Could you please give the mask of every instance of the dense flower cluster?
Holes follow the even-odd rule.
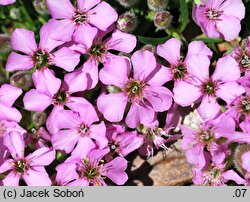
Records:
[[[74,6],[70,0],[47,0],[47,5],[51,18],[40,30],[39,40],[36,40],[34,32],[23,28],[16,28],[11,35],[11,51],[6,64],[6,70],[13,75],[13,82],[0,86],[0,174],[3,185],[46,185],[76,186],[125,184],[129,176],[125,173],[128,165],[126,156],[138,149],[140,154],[149,157],[154,154],[155,149],[167,149],[166,143],[180,139],[188,162],[194,165],[193,170],[194,175],[193,182],[198,185],[223,185],[232,180],[241,185],[250,185],[250,42],[250,38],[244,41],[233,50],[214,62],[213,51],[202,41],[194,41],[189,44],[187,53],[182,55],[182,42],[174,37],[152,50],[142,49],[136,51],[137,39],[133,34],[123,32],[115,28],[118,17],[117,12],[107,2],[99,0],[77,0]],[[201,0],[201,4],[196,4],[193,9],[193,18],[208,37],[221,37],[228,41],[234,40],[240,32],[240,21],[244,18],[245,8],[241,0]],[[160,123],[158,118],[162,111],[166,113],[165,127]],[[184,119],[180,112],[184,108],[194,111]],[[0,0],[0,5],[6,5],[15,2],[12,0]],[[27,113],[32,117],[32,121],[23,119]],[[147,1],[153,9],[155,1]],[[232,169],[232,158],[237,170]],[[56,171],[48,172],[50,165]],[[166,1],[162,1],[164,10]],[[60,158],[60,164],[54,162]]]

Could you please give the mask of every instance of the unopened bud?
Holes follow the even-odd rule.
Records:
[[[130,12],[125,12],[124,14],[120,15],[117,21],[117,29],[118,29],[124,32],[132,32],[137,28],[138,22],[137,18],[134,13]]]
[[[143,51],[149,51],[155,54],[156,52],[156,47],[150,44],[148,44],[144,45],[141,49]]]
[[[36,125],[41,126],[46,122],[47,117],[46,113],[42,112],[37,112],[33,115],[32,119],[33,117],[33,121]]]
[[[161,11],[163,12],[156,12],[155,14],[154,23],[157,28],[162,29],[166,29],[170,27],[173,17],[170,13],[171,12],[165,11]]]
[[[130,7],[135,6],[138,2],[138,0],[117,0],[122,6],[126,7]]]
[[[29,90],[33,83],[32,80],[31,74],[28,73],[24,71],[19,71],[17,72],[11,76],[10,81],[11,84],[24,90]]]
[[[148,5],[149,9],[153,10],[154,11],[162,11],[166,9],[168,2],[168,0],[147,0]]]
[[[242,155],[245,153],[250,151],[250,145],[248,144],[240,144],[242,145],[238,145],[235,150],[234,159],[234,164],[236,169],[243,175],[247,174],[246,173],[246,171],[242,166]]]
[[[33,3],[35,10],[40,14],[45,15],[49,14],[48,9],[46,4],[46,0],[34,0]]]
[[[11,51],[10,44],[10,37],[8,35],[4,34],[0,34],[0,52],[5,53],[9,53]]]
[[[19,9],[17,8],[12,8],[10,11],[10,17],[15,20],[22,18],[21,17],[21,13]]]

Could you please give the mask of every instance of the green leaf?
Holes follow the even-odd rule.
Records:
[[[180,18],[181,24],[178,29],[178,32],[181,33],[184,31],[188,23],[189,19],[189,12],[186,0],[179,0],[180,4],[181,17]]]
[[[157,45],[165,43],[170,37],[169,36],[161,38],[152,38],[140,36],[137,36],[138,40],[143,44],[149,44],[157,46]]]
[[[223,39],[219,38],[212,38],[207,37],[203,38],[195,38],[191,41],[203,41],[205,43],[219,43],[223,42]]]

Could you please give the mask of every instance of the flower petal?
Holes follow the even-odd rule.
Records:
[[[61,80],[55,77],[55,75],[53,71],[47,68],[43,69],[36,70],[32,75],[32,78],[37,91],[46,95],[52,98],[52,97],[56,96],[55,95],[59,90],[61,86]]]
[[[152,106],[153,109],[157,112],[162,112],[167,110],[171,107],[172,103],[172,99],[173,95],[171,91],[168,89],[164,87],[158,87],[146,86],[144,90],[144,95],[146,100],[147,99]]]
[[[22,134],[18,132],[9,132],[11,133],[7,133],[4,138],[3,145],[5,145],[8,149],[12,157],[15,159],[23,158],[24,156],[25,143],[23,138],[23,134]]]
[[[128,100],[126,96],[125,96],[123,92],[119,93],[113,93],[105,95],[105,94],[99,96],[98,100],[97,101],[98,110],[104,115],[105,119],[106,119],[112,122],[117,122],[122,120],[124,113]]]
[[[236,82],[228,82],[223,84],[222,84],[217,88],[219,88],[216,92],[216,96],[220,97],[222,99],[228,103],[226,104],[229,104],[239,96],[243,94],[245,92],[245,88],[241,86]]]
[[[26,93],[23,99],[24,104],[25,108],[26,109],[31,111],[42,112],[50,105],[52,104],[52,98],[34,89],[32,89]]]
[[[58,19],[67,18],[71,18],[74,14],[75,9],[71,3],[70,0],[47,0],[47,6],[50,13],[53,18]]]
[[[88,24],[82,24],[78,26],[77,26],[74,35],[73,33],[73,38],[75,42],[82,44],[87,48],[90,48],[92,46],[93,42],[94,39],[98,32],[98,29]]]
[[[130,70],[130,64],[129,60],[125,57],[115,57],[108,62],[104,64],[104,68],[101,69],[99,74],[101,82],[106,85],[113,85],[120,88],[124,88],[124,84],[128,81],[128,78]]]
[[[28,70],[34,67],[34,62],[31,56],[24,55],[18,54],[14,52],[12,52],[9,56],[6,65],[6,70],[11,72],[21,70]]]
[[[239,79],[240,77],[240,69],[238,65],[238,64],[235,59],[234,59],[230,56],[225,56],[227,57],[220,58],[217,63],[216,68],[212,76],[212,79],[215,81],[235,81]]]
[[[241,27],[240,20],[237,18],[233,16],[225,15],[223,14],[220,18],[220,19],[216,24],[217,29],[223,36],[226,41],[231,41],[237,38],[241,29]]]
[[[72,130],[61,130],[57,132],[57,133],[52,136],[52,142],[51,140],[54,149],[65,151],[66,153],[70,153],[74,148],[76,144],[79,140],[80,137],[74,129]]]
[[[77,4],[79,9],[84,10],[89,10],[101,2],[101,0],[77,0]]]
[[[148,76],[153,72],[157,65],[155,57],[153,53],[149,51],[137,51],[132,55],[131,60],[133,65],[134,75],[134,79],[137,80],[141,81],[145,81]]]
[[[174,94],[174,99],[176,103],[184,107],[192,105],[193,103],[199,99],[202,95],[202,94],[199,88],[193,85],[183,81],[181,82],[177,82],[173,90]]]
[[[205,81],[208,80],[209,76],[209,72],[210,60],[207,56],[202,55],[197,57],[195,54],[194,56],[190,57],[187,62],[187,69],[190,76],[201,81]]]
[[[26,29],[20,28],[18,28],[12,33],[11,38],[11,45],[12,49],[17,50],[15,51],[20,51],[29,55],[32,55],[38,48],[35,39],[34,32]]]
[[[105,43],[108,47],[108,49],[115,50],[123,52],[128,53],[132,52],[136,46],[137,39],[136,38],[134,35],[122,32],[121,31],[116,29],[113,33],[111,37],[107,40],[106,39]]]
[[[205,95],[207,96],[204,96],[198,109],[198,112],[203,119],[206,120],[213,119],[219,113],[221,108],[219,104],[217,102],[215,97],[209,96]]]
[[[2,180],[5,187],[6,186],[19,186],[20,175],[19,175],[13,171],[11,172]]]
[[[128,180],[128,176],[125,172],[125,171],[127,167],[127,163],[126,159],[125,159],[121,157],[117,157],[110,162],[106,164],[105,164],[104,168],[108,171],[105,173],[105,177],[106,176],[112,180],[112,181],[118,185],[123,185]]]
[[[56,66],[60,67],[65,70],[69,72],[73,71],[80,61],[80,54],[65,47],[64,47],[53,53],[53,56],[52,63]]]
[[[157,54],[167,60],[170,64],[174,66],[178,64],[180,60],[180,56],[181,42],[178,40],[174,38],[170,39],[164,43],[166,44],[158,45],[157,48]]]
[[[11,85],[7,84],[3,84],[0,89],[0,103],[6,105],[6,106],[11,107],[19,96],[22,94],[22,90],[21,89]]]
[[[105,31],[108,27],[118,19],[118,15],[116,11],[107,3],[104,1],[103,1],[94,8],[89,11],[89,12],[91,15],[89,17],[90,24],[91,24],[100,29]],[[108,12],[108,16],[107,14]]]
[[[36,166],[29,169],[28,169],[27,173],[23,174],[22,177],[28,186],[49,186],[51,185],[51,181],[48,174],[47,173],[44,167],[40,166]]]
[[[29,163],[30,166],[46,166],[52,163],[55,158],[55,150],[51,149],[47,147],[43,147],[36,150],[32,153],[27,156],[26,159]]]

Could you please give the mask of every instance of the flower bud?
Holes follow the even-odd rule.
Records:
[[[32,118],[34,123],[35,124],[39,126],[42,126],[46,121],[47,117],[46,113],[42,112],[38,112],[34,113],[34,114]]]
[[[20,10],[16,8],[12,8],[10,11],[10,17],[15,20],[16,20],[21,18],[21,14]]]
[[[46,4],[46,0],[34,0],[33,3],[35,10],[40,14],[45,15],[49,14],[48,9]]]
[[[149,51],[155,54],[156,54],[156,47],[150,44],[148,44],[144,45],[141,49],[143,51]]]
[[[161,11],[163,12],[156,12],[155,14],[154,23],[157,28],[162,29],[166,29],[170,27],[173,17],[170,13],[171,12],[165,11]]]
[[[130,12],[125,12],[124,14],[120,15],[117,21],[117,29],[118,29],[124,32],[132,32],[137,28],[138,22],[137,18],[134,13]]]
[[[167,6],[168,0],[147,0],[148,5],[149,9],[150,9],[154,11],[161,11],[165,10]]]
[[[135,6],[138,2],[138,0],[117,0],[122,6],[126,7],[130,7]]]
[[[250,151],[250,145],[248,144],[240,144],[242,145],[238,145],[235,150],[234,157],[234,164],[236,169],[243,175],[247,174],[246,173],[246,171],[242,166],[242,158],[241,158],[243,154]]]
[[[32,80],[31,74],[28,73],[24,71],[19,71],[17,72],[11,76],[10,81],[11,84],[24,90],[29,90],[33,83]]]
[[[8,35],[4,34],[0,34],[0,52],[3,53],[9,53],[11,51],[10,44],[10,37]]]

